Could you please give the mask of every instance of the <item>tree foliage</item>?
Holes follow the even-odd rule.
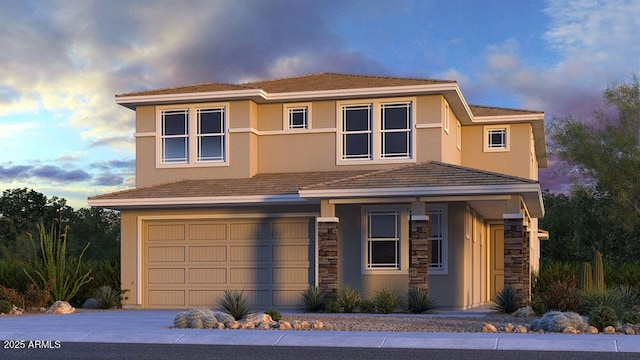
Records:
[[[569,195],[544,193],[547,215],[541,222],[541,226],[549,230],[553,240],[542,246],[542,256],[558,260],[569,260],[588,261],[596,250],[601,250],[606,259],[616,261],[635,261],[640,254],[640,176],[640,80],[634,75],[631,81],[607,88],[604,92],[605,108],[595,113],[593,121],[578,120],[571,117],[555,119],[550,131],[552,153],[567,163],[580,174],[582,184],[575,184]]]
[[[584,177],[593,181],[595,191],[601,196],[611,200],[611,214],[629,230],[638,225],[640,217],[640,82],[636,75],[631,82],[618,84],[605,90],[604,97],[607,107],[595,114],[595,121],[588,123],[571,118],[557,119],[551,129],[552,149],[553,153],[577,168]]]

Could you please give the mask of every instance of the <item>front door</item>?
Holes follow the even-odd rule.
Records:
[[[490,286],[490,291],[491,299],[497,293],[501,291],[504,286],[504,225],[500,224],[490,225],[490,269],[491,273],[490,278],[491,283]]]

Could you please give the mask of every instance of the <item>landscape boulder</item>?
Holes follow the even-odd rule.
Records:
[[[45,313],[48,314],[69,314],[74,313],[76,309],[67,302],[65,301],[60,301],[60,300],[55,302],[47,309]]]

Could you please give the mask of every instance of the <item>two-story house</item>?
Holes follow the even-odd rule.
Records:
[[[312,285],[334,293],[340,284],[350,284],[366,295],[385,285],[405,293],[411,288],[426,287],[441,307],[465,309],[487,303],[495,293],[508,285],[530,299],[530,275],[539,260],[539,241],[545,233],[537,228],[537,219],[545,215],[537,168],[547,166],[543,112],[468,105],[456,81],[448,81],[325,73],[233,85],[212,83],[116,95],[116,103],[136,111],[136,188],[89,198],[89,205],[122,210],[122,288],[129,290],[125,308],[172,308],[212,306],[226,289],[243,291],[255,308],[295,308],[302,292]]]

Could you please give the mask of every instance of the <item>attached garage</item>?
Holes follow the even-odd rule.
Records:
[[[309,217],[271,218],[262,218],[171,220],[142,220],[142,306],[148,308],[189,308],[214,306],[226,289],[243,292],[253,309],[265,309],[272,306],[282,309],[295,308],[302,292],[315,282],[314,219]]]

